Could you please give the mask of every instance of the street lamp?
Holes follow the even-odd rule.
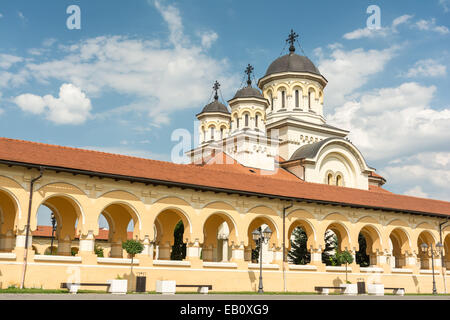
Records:
[[[262,243],[267,243],[270,238],[272,234],[272,231],[268,225],[263,232],[261,228],[255,229],[252,233],[252,235],[253,239],[258,246],[259,244],[259,251],[260,269],[259,286],[258,293],[263,293],[262,272]]]
[[[53,247],[54,233],[56,229],[56,219],[54,214],[52,211],[51,216],[52,229],[51,244],[51,250],[50,255],[53,255]]]
[[[426,243],[422,243],[421,245],[421,249],[423,253],[428,253],[428,248],[431,253],[432,266],[432,270],[433,288],[433,293],[434,295],[437,294],[435,278],[434,271],[434,255],[433,244],[431,243],[429,248],[428,245]],[[436,245],[436,249],[441,249],[443,246],[439,241]]]

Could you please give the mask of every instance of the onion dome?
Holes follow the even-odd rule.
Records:
[[[228,110],[227,106],[226,106],[218,101],[218,92],[220,85],[217,81],[214,84],[213,89],[215,92],[214,99],[215,100],[210,103],[206,105],[203,109],[201,113],[197,114],[197,116],[202,114],[205,113],[221,113],[230,114],[229,110]]]
[[[293,52],[291,52],[288,54],[278,58],[270,64],[266,72],[265,76],[277,73],[290,72],[308,73],[312,73],[317,75],[321,75],[318,69],[312,62],[312,61],[305,56],[298,55]]]

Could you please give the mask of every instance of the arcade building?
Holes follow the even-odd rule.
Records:
[[[199,125],[198,145],[187,153],[190,164],[180,164],[0,137],[0,288],[15,286],[57,288],[75,274],[81,282],[102,282],[119,277],[130,279],[130,260],[121,243],[130,237],[143,243],[145,249],[133,259],[133,273],[145,273],[147,290],[154,291],[156,280],[176,280],[177,284],[204,284],[213,286],[213,291],[257,291],[261,258],[265,291],[314,292],[314,286],[337,286],[345,282],[345,266],[327,264],[323,257],[327,235],[334,233],[337,251],[348,251],[354,257],[362,254],[368,258],[364,266],[355,259],[347,268],[348,280],[354,283],[361,278],[367,283],[382,283],[387,287],[403,287],[407,293],[430,293],[433,289],[433,269],[437,292],[443,293],[450,277],[446,268],[450,266],[450,202],[394,194],[385,189],[386,179],[376,173],[359,150],[347,137],[350,131],[327,124],[324,115],[326,79],[310,59],[295,52],[296,34],[292,31],[288,38],[289,52],[272,62],[261,79],[252,82],[253,66],[246,68],[247,82],[227,103],[219,101],[220,83],[214,83],[214,99],[196,115]],[[289,257],[294,233],[299,227],[306,235],[305,248],[309,258],[305,264],[296,264]],[[46,206],[55,216],[55,230],[45,230],[37,223],[40,206]],[[260,228],[268,232],[268,239],[259,248],[253,234]],[[180,241],[183,248],[181,256],[173,254]],[[99,226],[100,217],[108,222],[107,231]],[[52,255],[47,250],[50,237],[52,241]],[[98,246],[104,248],[102,257],[97,252]],[[361,250],[361,237],[365,246]]]

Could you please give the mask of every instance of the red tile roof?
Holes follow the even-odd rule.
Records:
[[[32,236],[35,237],[51,237],[52,235],[52,227],[50,226],[44,226],[40,225],[39,227],[38,225],[36,230],[32,232]],[[99,228],[99,235],[94,238],[97,240],[108,240],[109,230],[107,229]],[[127,232],[127,238],[132,240],[133,236],[133,232]],[[75,236],[75,240],[79,238],[79,236]]]
[[[186,165],[94,151],[45,144],[5,138],[0,138],[0,160],[65,168],[88,171],[99,173],[127,176],[203,187],[269,196],[311,200],[321,202],[389,209],[407,212],[416,212],[446,215],[450,215],[450,202],[379,192],[304,182],[298,179],[293,180],[282,174],[269,175],[253,174],[244,174],[240,172],[221,170],[190,164]]]

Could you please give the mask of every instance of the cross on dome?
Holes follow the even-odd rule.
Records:
[[[289,50],[291,53],[295,52],[295,48],[294,44],[296,40],[299,36],[298,34],[293,31],[293,29],[291,29],[291,31],[288,37],[289,38],[285,41],[290,43],[290,47]]]
[[[217,102],[218,98],[218,91],[220,87],[220,83],[216,80],[213,86],[213,90],[215,90],[215,93],[214,98]]]
[[[251,86],[251,75],[254,69],[254,67],[249,64],[248,65],[246,69],[245,68],[245,73],[246,73],[248,77],[247,84],[249,86]]]

